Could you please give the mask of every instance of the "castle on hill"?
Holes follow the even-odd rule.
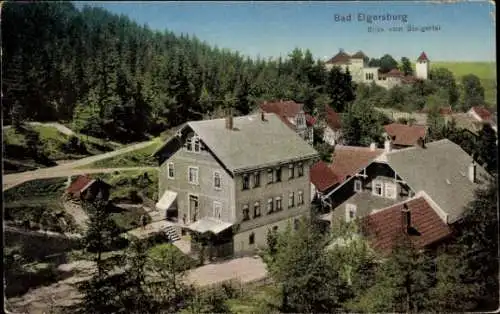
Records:
[[[373,82],[378,85],[387,89],[404,84],[410,84],[414,82],[418,79],[426,80],[429,76],[430,66],[430,61],[424,51],[422,52],[416,61],[416,67],[415,76],[405,76],[401,71],[394,69],[386,73],[381,73],[379,67],[368,67],[368,58],[361,50],[351,55],[341,49],[337,54],[326,62],[326,66],[328,70],[336,66],[340,68],[345,72],[348,68],[354,82],[361,83],[370,84]]]

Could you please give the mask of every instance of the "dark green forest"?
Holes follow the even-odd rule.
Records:
[[[319,104],[327,103],[342,111],[345,103],[354,99],[354,87],[349,74],[342,74],[337,68],[328,74],[322,63],[314,60],[310,51],[294,50],[286,60],[254,60],[229,50],[211,46],[192,36],[155,31],[132,22],[129,18],[112,14],[103,9],[86,7],[79,11],[70,2],[25,4],[11,2],[6,4],[3,11],[3,34],[4,52],[3,79],[4,97],[3,112],[5,124],[30,120],[71,122],[76,131],[96,136],[105,136],[120,140],[139,140],[146,134],[154,134],[187,121],[215,115],[226,107],[233,107],[237,114],[247,114],[263,99],[292,99],[305,104],[310,112]]]

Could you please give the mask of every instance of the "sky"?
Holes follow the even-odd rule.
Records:
[[[309,49],[315,58],[327,59],[333,56],[341,49],[353,53],[361,49],[368,57],[378,58],[387,53],[398,59],[405,57],[415,60],[424,50],[431,61],[496,61],[496,43],[494,14],[495,6],[487,1],[476,1],[449,3],[442,3],[418,1],[344,2],[309,2],[305,1],[261,2],[252,1],[230,2],[179,2],[173,1],[157,2],[137,1],[133,2],[74,2],[75,6],[80,8],[85,5],[98,6],[117,14],[123,14],[141,25],[147,25],[152,29],[161,31],[168,30],[178,34],[190,34],[212,45],[237,51],[246,56],[270,58],[288,55],[294,48]],[[370,15],[406,15],[406,23],[400,19],[395,21],[379,20],[368,24],[366,20],[359,20],[359,14]],[[430,26],[434,28],[428,31],[408,31],[409,24],[418,28]],[[350,13],[350,21],[336,21],[336,16],[348,17]],[[402,31],[389,31],[393,27],[402,27]],[[376,32],[372,29],[383,29],[383,32]]]

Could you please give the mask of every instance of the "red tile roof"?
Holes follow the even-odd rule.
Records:
[[[288,100],[288,101],[279,100],[279,101],[264,102],[260,107],[264,112],[269,113],[274,113],[281,117],[286,117],[291,118],[296,116],[299,112],[303,110],[303,104],[297,103],[293,101]]]
[[[417,57],[417,61],[429,61],[428,57],[426,56],[425,52],[422,52],[418,58]]]
[[[327,64],[344,63],[349,62],[351,58],[351,56],[343,51],[340,51],[340,52],[326,62]]]
[[[393,69],[389,71],[386,75],[388,77],[402,77],[405,75],[402,72],[397,69]]]
[[[393,138],[393,144],[399,145],[410,146],[416,144],[419,138],[425,138],[426,134],[426,127],[418,125],[410,125],[395,123],[384,126],[384,130],[388,133],[387,134]]]
[[[341,128],[341,119],[339,114],[333,110],[330,106],[326,105],[326,122],[329,127],[333,130],[337,130]]]
[[[322,161],[319,161],[312,166],[310,170],[310,179],[311,183],[315,186],[318,191],[323,192],[329,188],[335,185],[339,181],[336,176],[330,168],[328,164]]]
[[[76,193],[81,192],[83,188],[87,186],[93,179],[86,175],[80,175],[74,180],[66,190],[67,193]]]
[[[418,232],[409,234],[409,240],[418,248],[424,248],[445,238],[451,235],[452,231],[450,227],[440,218],[424,197],[417,197],[405,202],[411,214],[411,227]],[[403,223],[402,214],[403,204],[398,204],[386,209],[383,209],[362,218],[361,223],[363,230],[370,240],[372,246],[376,249],[383,251],[390,251],[398,241],[398,237],[403,236],[404,229],[402,223]]]
[[[347,176],[352,176],[372,162],[377,157],[383,153],[384,149],[379,149],[371,150],[371,148],[365,147],[361,147],[337,145],[333,154],[332,164],[330,167],[336,177],[336,183],[341,183],[346,180]]]
[[[472,109],[480,118],[484,120],[488,120],[491,119],[491,115],[492,115],[490,111],[484,107],[482,106],[474,106],[476,107],[472,107]]]

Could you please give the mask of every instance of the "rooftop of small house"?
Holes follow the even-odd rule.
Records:
[[[379,149],[375,147],[362,147],[352,146],[336,145],[334,151],[331,165],[321,162],[316,163],[311,170],[311,181],[319,191],[323,191],[335,185],[340,184],[350,177],[356,174],[372,162],[376,158],[384,153],[384,149]]]
[[[261,110],[267,113],[273,113],[277,115],[282,118],[283,122],[292,128],[296,128],[295,127],[294,123],[289,120],[296,117],[300,112],[304,111],[304,106],[302,103],[298,103],[292,100],[277,100],[275,101],[266,101],[259,106]],[[308,125],[312,125],[316,122],[314,118],[308,114],[306,114],[306,122]]]
[[[210,151],[222,162],[229,171],[236,173],[282,163],[316,158],[320,155],[296,133],[287,126],[276,114],[262,113],[237,117],[187,122],[181,129],[190,129],[197,134]],[[166,142],[158,152],[177,136],[174,136]],[[232,127],[228,128],[228,119],[232,120]]]
[[[339,181],[335,174],[333,172],[328,164],[323,161],[318,161],[311,167],[310,172],[310,177],[311,183],[315,186],[318,191],[323,192],[332,187]]]
[[[384,128],[385,131],[392,139],[393,144],[398,145],[407,146],[416,145],[418,138],[425,138],[427,130],[426,126],[416,125],[411,125],[396,123],[390,123],[392,124],[385,125]]]
[[[67,194],[68,193],[79,193],[84,191],[96,181],[87,175],[80,175],[74,180],[72,182],[66,189]]]
[[[480,118],[486,121],[490,120],[492,116],[492,114],[488,109],[483,106],[475,106],[470,109],[477,114]]]
[[[470,114],[466,113],[452,113],[451,117],[455,123],[455,126],[460,129],[465,129],[476,135],[478,135],[478,133],[482,128],[485,123],[486,122],[479,121],[472,117]]]
[[[415,191],[425,191],[448,216],[448,222],[453,223],[461,217],[468,203],[474,199],[476,189],[486,184],[489,175],[484,168],[479,165],[474,165],[474,183],[468,178],[473,160],[460,146],[447,139],[437,141],[425,144],[423,148],[418,146],[392,151],[385,154],[388,163],[401,178]]]
[[[373,248],[383,251],[389,251],[397,245],[400,238],[406,234],[408,238],[416,248],[424,248],[444,239],[451,235],[452,231],[445,221],[441,219],[431,204],[422,193],[418,193],[415,197],[398,204],[383,209],[377,210],[366,216],[361,219],[361,225],[363,232],[368,238]],[[405,224],[405,214],[409,214],[408,221],[409,225]]]

